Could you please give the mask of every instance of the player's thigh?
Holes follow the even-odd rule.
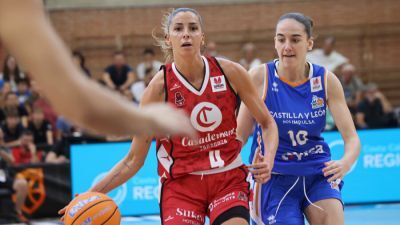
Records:
[[[160,200],[160,210],[162,225],[190,224],[193,225],[202,225],[205,223],[206,209],[207,207],[204,187],[202,183],[198,181],[199,177],[192,176],[185,177],[167,181],[162,184]]]
[[[309,205],[304,211],[305,214],[307,219],[310,224],[311,225],[344,225],[344,217],[343,206],[339,199],[330,198],[332,199],[326,199],[315,202],[314,204],[318,206],[324,210],[322,210],[312,205]]]

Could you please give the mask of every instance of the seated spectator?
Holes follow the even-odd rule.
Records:
[[[344,64],[348,62],[348,59],[341,54],[336,51],[335,50],[335,44],[336,40],[334,36],[329,36],[325,38],[322,49],[316,49],[312,51],[307,54],[307,60],[311,62],[312,63],[317,64],[323,66],[330,71],[335,72],[335,74],[337,74],[336,70],[338,69]]]
[[[53,136],[52,127],[50,123],[45,119],[44,114],[41,108],[34,108],[32,114],[32,119],[29,123],[28,128],[33,134],[34,138],[34,143],[37,145],[43,146],[47,144],[48,145],[53,145]]]
[[[135,82],[136,78],[135,74],[132,70],[130,66],[126,64],[125,56],[123,52],[116,52],[115,54],[114,52],[113,64],[107,67],[104,72],[103,76],[103,80],[106,85],[110,88],[114,90],[121,91],[121,92],[127,89],[129,89],[133,82]]]
[[[37,163],[42,161],[42,151],[37,150],[36,146],[34,143],[34,138],[32,132],[29,130],[25,129],[22,133],[20,140],[20,145],[16,146],[11,149],[13,157],[14,157],[15,161],[14,161],[16,165],[25,164]]]
[[[160,61],[155,60],[155,54],[154,50],[150,48],[146,48],[143,53],[142,55],[143,57],[143,62],[139,63],[137,67],[137,81],[142,81],[144,80],[148,70],[152,70],[154,73],[155,74],[160,68],[162,64]]]
[[[357,109],[356,118],[356,124],[359,128],[363,129],[368,128],[372,129],[377,128],[397,127],[397,121],[394,116],[393,109],[391,105],[384,95],[378,90],[377,86],[373,83],[368,83],[364,88],[364,97],[359,104]]]
[[[18,83],[17,86],[17,90],[16,95],[18,96],[18,100],[20,104],[20,105],[24,106],[25,103],[29,98],[32,94],[29,87],[29,80],[25,79],[21,79]]]
[[[74,129],[73,125],[62,116],[60,116],[57,118],[56,125],[56,140],[59,141],[65,137],[71,136],[74,131]]]
[[[28,111],[24,105],[19,104],[18,96],[14,93],[12,92],[8,92],[4,97],[4,105],[2,110],[0,110],[0,121],[4,121],[6,116],[6,112],[12,110],[16,110],[18,114],[18,115],[21,119],[22,124],[25,128],[27,126],[28,122]]]
[[[350,64],[346,64],[341,68],[341,72],[339,76],[339,79],[341,83],[344,90],[344,93],[347,104],[350,110],[354,113],[360,101],[361,101],[362,89],[364,85],[362,81],[356,73],[356,70],[354,66]]]
[[[3,86],[0,92],[0,104],[1,108],[4,108],[5,104],[5,97],[9,92],[13,92],[11,91],[11,87],[10,83],[6,82],[3,85]],[[3,120],[0,121],[4,121],[4,117]]]
[[[85,62],[86,62],[85,58],[81,52],[79,51],[73,51],[73,53],[72,54],[74,63],[80,68],[81,68],[85,75],[88,75],[86,76],[91,77],[91,74],[88,68],[86,67]]]
[[[53,163],[57,164],[64,163],[68,163],[70,158],[69,149],[70,147],[67,138],[63,138],[55,144],[47,154],[45,160],[46,163]]]
[[[131,88],[130,92],[132,93],[134,100],[136,103],[140,103],[142,97],[145,89],[148,85],[154,76],[156,72],[152,68],[148,68],[146,71],[146,74],[143,80],[144,81],[135,82],[131,87]]]
[[[227,59],[225,58],[228,58],[218,53],[217,43],[214,41],[209,41],[206,45],[205,51],[204,55],[210,56],[212,57],[223,58]]]
[[[4,140],[7,147],[17,146],[20,145],[20,138],[24,129],[20,121],[19,115],[17,111],[15,110],[9,110],[7,111],[6,112],[6,118],[5,122],[2,126],[2,129],[4,133]]]
[[[5,188],[10,190],[15,193],[15,209],[20,220],[20,222],[26,222],[28,221],[22,212],[22,208],[25,202],[28,192],[28,184],[26,180],[22,178],[17,177],[10,171],[9,167],[14,164],[14,159],[10,151],[5,145],[3,132],[0,128],[0,188]]]
[[[47,99],[40,93],[40,89],[37,85],[35,81],[31,81],[31,89],[32,93],[31,97],[27,100],[27,105],[29,105],[29,112],[31,112],[32,114],[33,108],[38,108],[42,109],[43,112],[46,120],[50,123],[53,128],[56,126],[57,115]]]
[[[5,58],[5,60],[3,66],[3,70],[0,76],[4,82],[6,82],[10,83],[12,92],[16,92],[17,90],[17,84],[19,81],[20,80],[25,78],[25,74],[21,72],[17,63],[14,57],[9,55]]]
[[[259,58],[257,58],[255,57],[256,53],[255,51],[256,51],[255,45],[252,43],[246,43],[242,48],[243,58],[239,60],[239,63],[247,70],[249,70],[263,63],[262,62]]]

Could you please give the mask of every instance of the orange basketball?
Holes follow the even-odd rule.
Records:
[[[90,224],[95,225],[99,224],[110,225],[119,225],[121,219],[120,212],[117,206],[113,200],[106,195],[101,193],[93,192],[87,192],[79,195],[71,201],[66,210],[64,221],[64,225],[88,225]]]

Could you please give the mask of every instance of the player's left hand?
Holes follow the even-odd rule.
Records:
[[[332,161],[326,162],[325,161],[325,166],[322,170],[323,173],[325,177],[331,176],[328,180],[329,183],[338,179],[342,180],[343,178],[349,170],[350,169],[350,165],[341,160],[336,160],[338,161],[333,160]]]
[[[271,170],[272,166],[270,162],[263,156],[259,150],[256,150],[255,154],[256,154],[255,159],[253,164],[248,166],[247,167],[252,174],[254,179],[257,183],[266,183],[271,177]]]

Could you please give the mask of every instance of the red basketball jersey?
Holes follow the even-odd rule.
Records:
[[[157,147],[158,169],[159,175],[166,178],[171,177],[176,177],[195,172],[200,172],[204,171],[209,172],[222,171],[228,168],[242,165],[240,157],[241,142],[236,139],[236,120],[235,113],[237,105],[236,100],[236,95],[230,85],[228,80],[224,74],[222,69],[215,58],[202,57],[205,65],[205,71],[203,83],[199,90],[192,86],[178,70],[174,63],[166,65],[164,69],[166,101],[187,112],[190,117],[192,126],[198,131],[198,137],[195,141],[187,137],[183,137],[163,138],[157,139]]]

